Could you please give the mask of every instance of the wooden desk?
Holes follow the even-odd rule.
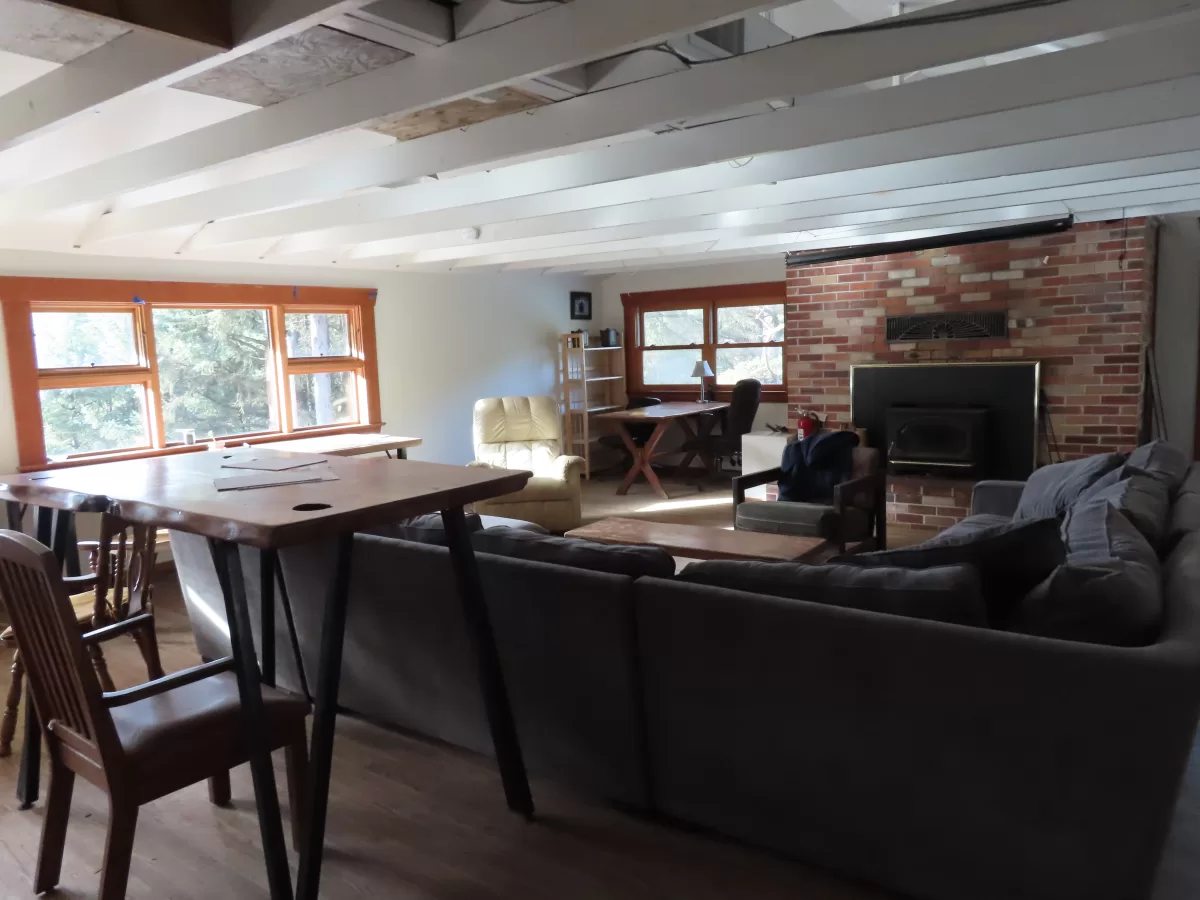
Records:
[[[407,459],[407,449],[421,445],[421,438],[368,433],[369,434],[353,434],[331,435],[272,442],[256,445],[284,451],[314,453],[326,455],[343,456],[355,456],[381,452],[385,453],[390,457],[393,451],[399,459]]]
[[[656,494],[667,500],[669,496],[651,466],[659,443],[673,422],[678,423],[689,439],[708,435],[717,422],[716,414],[729,408],[728,402],[669,402],[644,408],[617,411],[595,415],[594,420],[614,423],[633,461],[629,471],[617,491],[618,495],[624,495],[642,473]],[[631,424],[655,422],[655,429],[642,448],[637,446],[626,426]],[[700,420],[699,430],[693,427],[693,419]]]
[[[306,793],[308,819],[300,854],[297,898],[315,900],[318,896],[354,531],[440,510],[479,673],[480,685],[509,807],[531,817],[533,804],[463,511],[465,504],[519,491],[527,484],[529,472],[393,461],[380,457],[357,459],[331,457],[327,463],[340,480],[244,491],[217,492],[212,479],[230,473],[220,468],[227,453],[201,452],[0,477],[0,499],[8,501],[9,523],[18,522],[20,503],[59,510],[56,519],[75,511],[110,512],[127,520],[208,536],[225,604],[248,741],[271,898],[289,900],[293,895],[273,771],[267,747],[261,683],[274,683],[274,642],[264,641],[261,673],[257,662],[238,544],[261,550],[262,635],[274,635],[277,548],[338,535],[338,550],[322,627],[312,727],[311,768]],[[280,593],[290,621],[290,609],[285,590]],[[36,794],[36,755],[31,766]],[[34,732],[33,747],[39,746],[40,733]]]
[[[567,532],[566,536],[610,544],[658,546],[675,556],[704,560],[741,560],[750,559],[817,562],[832,554],[837,549],[825,539],[730,530],[717,527],[655,522],[631,518],[613,517]]]

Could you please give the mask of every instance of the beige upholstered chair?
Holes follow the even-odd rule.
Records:
[[[532,471],[533,476],[521,492],[474,504],[480,515],[502,516],[533,522],[551,531],[562,532],[578,527],[581,523],[580,479],[584,466],[583,458],[562,455],[559,407],[552,397],[503,397],[478,400],[474,406],[473,441],[476,461],[472,464]]]

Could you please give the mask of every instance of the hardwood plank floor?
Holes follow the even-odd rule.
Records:
[[[744,846],[690,833],[612,809],[543,781],[533,782],[540,818],[531,825],[507,812],[493,764],[475,755],[390,732],[344,716],[338,725],[322,896],[334,900],[371,897],[401,900],[656,900],[901,900],[894,894]],[[139,900],[254,900],[267,896],[249,774],[245,766],[233,772],[233,809],[210,806],[204,785],[194,786],[142,808],[128,895]],[[0,898],[29,898],[43,812],[41,805],[20,813],[13,797],[18,759],[0,759]],[[59,897],[95,898],[108,814],[103,794],[79,780],[74,799]],[[1155,900],[1193,900],[1200,895],[1200,764],[1189,775]],[[161,581],[157,598],[161,650],[168,672],[198,661],[173,575]],[[130,642],[110,643],[110,667],[120,687],[145,679],[140,658]],[[277,780],[283,785],[282,758],[276,764]]]

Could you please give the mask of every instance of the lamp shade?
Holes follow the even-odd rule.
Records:
[[[692,373],[692,377],[712,377],[714,373],[706,360],[701,360],[696,363]]]

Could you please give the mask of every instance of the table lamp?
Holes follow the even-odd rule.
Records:
[[[706,360],[699,360],[695,365],[692,373],[692,377],[700,377],[700,402],[706,402],[706,395],[704,378],[709,377],[713,377],[714,373]]]

